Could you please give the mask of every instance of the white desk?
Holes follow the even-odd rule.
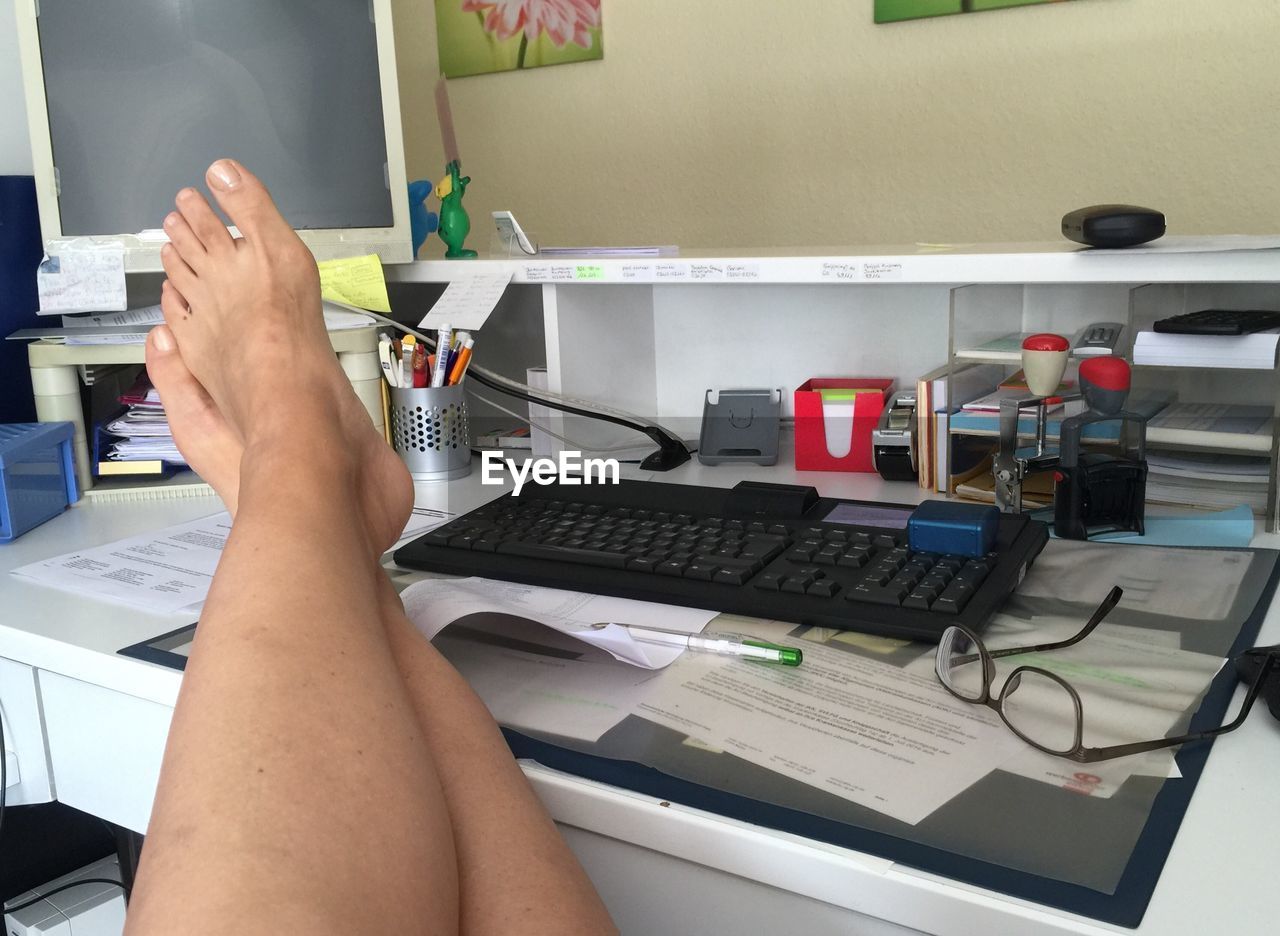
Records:
[[[625,933],[842,933],[1037,934],[1126,932],[1110,926],[896,866],[884,871],[882,862],[847,850],[729,820],[530,765],[525,771],[586,866]],[[6,574],[24,563],[212,513],[221,507],[212,497],[158,503],[84,504],[0,549],[0,696],[16,745],[24,785],[10,790],[11,802],[56,799],[131,829],[145,831],[170,716],[182,677],[178,672],[117,655],[117,649],[186,624],[190,617],[147,614],[43,588]],[[1280,725],[1260,707],[1240,730],[1216,744],[1169,856],[1140,934],[1274,932],[1268,892],[1274,868],[1280,865],[1280,798],[1273,794],[1280,771]],[[812,483],[828,495],[913,501],[922,493],[915,486],[883,482],[878,477],[794,473],[784,469],[708,469],[694,464],[672,473],[669,480],[728,485],[757,471],[773,480]],[[462,482],[419,487],[419,503],[462,511],[500,492],[480,485],[478,470]],[[1269,611],[1259,643],[1280,642],[1280,614]],[[1254,545],[1276,547],[1280,537],[1260,535]]]

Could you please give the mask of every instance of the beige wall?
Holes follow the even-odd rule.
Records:
[[[1280,6],[1273,0],[1088,0],[879,26],[871,22],[871,0],[604,0],[605,59],[597,62],[459,79],[450,84],[464,168],[475,179],[466,199],[480,248],[488,246],[490,210],[507,207],[546,244],[675,243],[684,247],[1055,240],[1059,216],[1073,207],[1122,200],[1165,210],[1173,233],[1275,232],[1280,229]],[[394,0],[410,175],[438,180],[442,159],[431,94],[437,59],[432,0]]]

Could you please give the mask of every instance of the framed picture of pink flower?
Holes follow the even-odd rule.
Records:
[[[435,8],[440,69],[447,78],[603,59],[601,0],[435,0]]]
[[[885,23],[905,20],[1020,6],[1035,5],[1053,2],[1063,2],[1063,0],[874,0],[874,23]]]

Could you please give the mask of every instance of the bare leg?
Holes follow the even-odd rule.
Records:
[[[250,175],[222,184],[213,168],[209,183],[245,238],[233,243],[203,199],[188,189],[178,197],[187,228],[164,253],[165,268],[182,301],[166,289],[164,341],[173,338],[244,449],[239,461],[238,516],[214,580],[175,712],[129,920],[129,933],[307,932],[449,933],[458,930],[457,868],[449,819],[437,774],[380,621],[378,577],[368,558],[386,520],[409,509],[374,447],[378,438],[353,397],[324,335],[314,264]],[[377,486],[386,503],[373,506],[362,493]]]
[[[585,875],[565,845],[513,761],[487,711],[463,680],[408,623],[397,596],[381,571],[377,570],[380,614],[429,750],[437,753],[435,765],[453,827],[461,890],[460,922],[464,932],[608,933],[614,929]],[[240,495],[240,441],[207,392],[186,367],[182,356],[158,346],[155,339],[165,334],[158,329],[148,347],[148,365],[177,431],[180,423],[191,428],[178,439],[184,450],[235,512]],[[400,530],[399,520],[389,524],[384,520],[370,528],[373,562]],[[184,313],[175,291],[166,290],[166,300],[174,305],[175,317]],[[185,231],[169,232],[180,247]]]

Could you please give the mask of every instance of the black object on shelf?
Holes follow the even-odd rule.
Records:
[[[1132,205],[1108,204],[1081,208],[1064,215],[1061,224],[1062,235],[1073,241],[1097,248],[1121,248],[1135,246],[1155,240],[1166,233],[1165,215],[1157,210]]]
[[[1152,328],[1157,333],[1220,336],[1237,336],[1280,328],[1280,311],[1270,310],[1240,310],[1206,309],[1157,320]]]

